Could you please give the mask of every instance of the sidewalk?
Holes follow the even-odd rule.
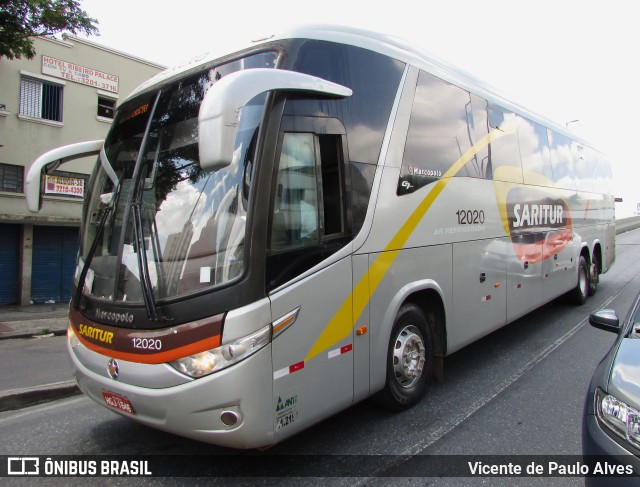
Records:
[[[69,305],[67,303],[57,303],[55,304],[36,304],[28,306],[18,306],[14,305],[6,306],[0,306],[0,340],[8,338],[27,338],[32,336],[53,333],[57,335],[65,335],[67,326]]]
[[[71,378],[71,370],[66,352],[62,352],[64,338],[50,338],[65,336],[68,320],[68,303],[57,303],[55,304],[36,304],[28,306],[0,306],[0,347],[2,351],[0,362],[5,374],[17,374],[14,369],[26,372],[20,378],[20,388],[15,388],[16,381],[5,380],[0,389],[0,412],[17,409],[81,393]],[[46,368],[46,380],[29,371],[33,369],[33,363],[36,358],[47,361],[40,368]],[[42,354],[42,350],[55,349],[55,353]],[[37,347],[37,352],[29,351]],[[21,350],[28,350],[24,354]]]

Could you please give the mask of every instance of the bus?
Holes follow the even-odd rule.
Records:
[[[614,202],[610,167],[605,156],[561,127],[510,101],[471,76],[395,37],[345,27],[305,26],[255,42],[232,54],[211,54],[158,75],[141,85],[120,104],[105,141],[81,142],[49,151],[31,164],[25,186],[30,211],[41,208],[41,177],[62,163],[80,157],[97,157],[84,204],[78,261],[69,313],[68,348],[77,385],[91,400],[140,423],[186,437],[232,448],[259,448],[274,444],[370,396],[391,410],[404,410],[419,401],[431,379],[443,380],[444,357],[562,295],[581,305],[594,291],[615,258]]]

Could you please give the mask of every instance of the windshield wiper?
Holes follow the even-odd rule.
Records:
[[[133,215],[133,224],[134,236],[137,249],[137,258],[140,276],[140,282],[142,289],[142,294],[149,319],[155,321],[161,321],[165,320],[164,316],[160,315],[156,304],[149,272],[144,239],[142,220],[140,212],[140,203],[137,201],[132,203],[131,208]]]
[[[82,295],[86,278],[94,255],[110,214],[113,210],[113,206],[106,206],[97,228],[96,233],[79,276],[77,286],[74,297],[74,309],[79,311],[80,299]],[[115,172],[107,156],[103,145],[99,154],[99,160],[103,168],[116,189],[115,193],[119,188],[119,182]],[[109,202],[113,204],[113,197]]]
[[[79,276],[74,298],[74,309],[79,311],[80,305],[80,300],[82,295],[87,274],[90,268],[91,263],[107,221],[112,211],[112,206],[107,206],[104,210],[96,231],[96,234],[93,240],[85,261]]]

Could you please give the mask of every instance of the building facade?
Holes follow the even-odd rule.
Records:
[[[83,141],[104,139],[113,119],[115,108],[137,85],[161,71],[164,67],[71,35],[61,39],[34,38],[37,55],[32,59],[0,59],[0,305],[61,302],[68,301],[78,248],[78,235],[85,187],[97,158],[93,157],[69,162],[42,180],[43,204],[41,213],[33,214],[27,211],[24,184],[29,165],[41,154],[56,147]]]

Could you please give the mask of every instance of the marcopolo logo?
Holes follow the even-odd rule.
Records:
[[[118,324],[119,323],[125,324],[129,324],[133,322],[134,318],[133,314],[126,312],[123,313],[110,311],[105,311],[100,308],[97,308],[95,314],[95,320],[103,320]]]

